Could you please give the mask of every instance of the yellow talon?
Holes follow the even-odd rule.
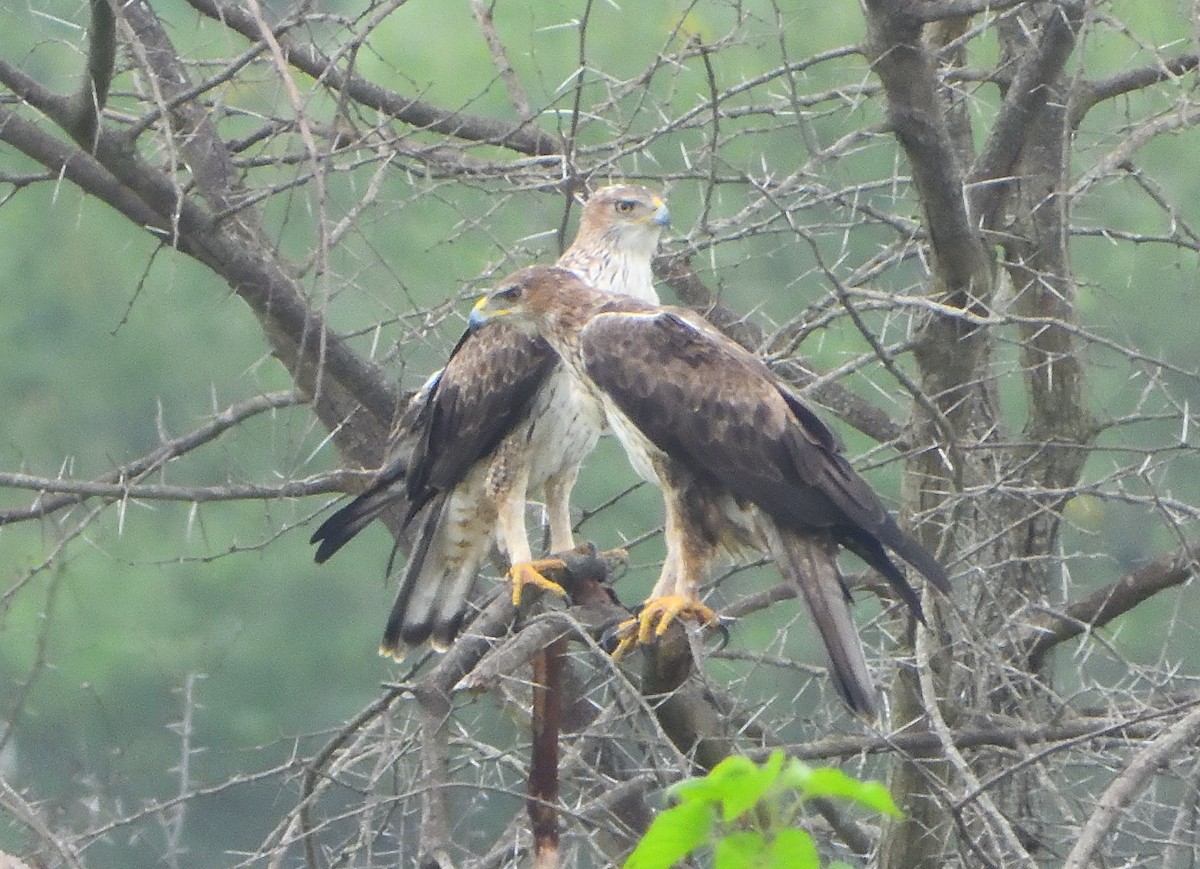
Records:
[[[716,612],[698,600],[680,595],[669,595],[647,601],[637,617],[621,623],[616,630],[618,644],[612,655],[614,660],[618,660],[636,645],[646,645],[661,637],[675,619],[685,619],[706,626],[714,625],[719,621]]]
[[[559,559],[550,558],[527,562],[522,562],[512,565],[508,572],[508,577],[512,584],[512,600],[515,607],[520,606],[523,589],[526,585],[531,585],[562,597],[566,597],[566,592],[562,586],[546,578],[540,571],[555,569],[566,569],[566,563]]]

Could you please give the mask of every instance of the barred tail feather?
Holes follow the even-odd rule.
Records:
[[[796,534],[780,529],[779,544],[782,550],[777,559],[786,579],[797,587],[807,605],[814,625],[822,638],[834,684],[847,706],[856,713],[873,719],[877,714],[877,694],[867,666],[864,649],[852,618],[844,586],[837,569],[837,543],[828,537]]]
[[[401,575],[396,599],[387,622],[379,653],[399,659],[410,649],[428,642],[440,650],[446,649],[455,637],[467,613],[469,596],[477,573],[490,547],[491,537],[455,527],[450,494],[441,494],[428,503],[415,520],[417,531],[415,545]],[[471,537],[465,541],[456,538],[464,533]]]

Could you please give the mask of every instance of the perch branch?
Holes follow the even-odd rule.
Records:
[[[557,803],[559,791],[559,737],[562,713],[562,674],[567,641],[561,637],[553,640],[533,658],[531,733],[531,758],[529,768],[527,805],[533,841],[533,869],[556,869],[559,864],[559,837]]]

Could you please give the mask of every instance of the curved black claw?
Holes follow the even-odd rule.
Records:
[[[603,651],[611,656],[621,643],[621,629],[628,621],[627,617],[621,616],[605,627],[601,633],[597,642],[599,646]],[[640,615],[643,605],[639,605],[631,610],[634,619]]]
[[[720,641],[714,650],[718,652],[724,650],[730,641],[731,635],[729,625],[730,619],[720,618],[714,627],[720,633]]]

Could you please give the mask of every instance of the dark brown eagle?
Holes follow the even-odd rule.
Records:
[[[710,623],[716,616],[697,596],[720,552],[751,548],[769,553],[784,576],[802,594],[823,641],[837,688],[851,710],[872,716],[876,709],[876,694],[849,608],[850,595],[835,566],[838,546],[851,550],[883,575],[918,616],[920,598],[885,550],[892,550],[943,591],[949,591],[948,576],[936,560],[889,515],[874,492],[842,456],[840,440],[763,362],[691,313],[598,290],[564,269],[537,265],[517,272],[476,305],[471,321],[485,328],[502,321],[548,342],[580,386],[599,405],[638,473],[664,491],[667,553],[659,579],[636,622],[625,627],[624,645],[652,641],[676,617]]]
[[[526,498],[541,492],[546,505],[552,553],[574,548],[569,498],[583,460],[592,450],[604,427],[600,407],[581,394],[545,341],[501,322],[463,335],[444,369],[434,374],[411,402],[399,422],[389,458],[367,490],[327,519],[312,536],[318,564],[324,562],[388,508],[402,510],[413,542],[380,647],[381,653],[400,658],[408,648],[428,641],[443,649],[454,639],[467,612],[469,595],[480,567],[495,542],[508,555],[516,600],[523,584],[531,583],[561,591],[538,572],[554,562],[534,562],[525,522]],[[640,185],[617,185],[599,189],[585,202],[576,239],[560,258],[557,265],[605,290],[657,302],[650,263],[670,215],[661,197]]]

